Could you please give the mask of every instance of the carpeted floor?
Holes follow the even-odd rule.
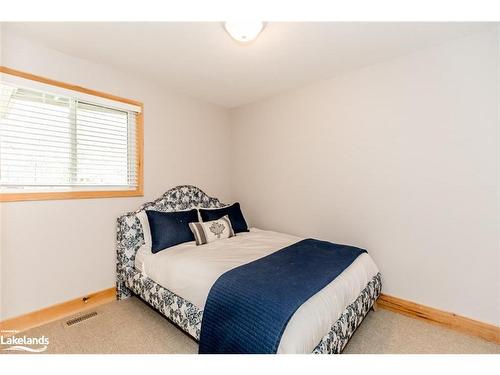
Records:
[[[26,336],[47,336],[50,341],[46,353],[186,353],[197,353],[197,343],[144,303],[135,297],[111,303],[96,308],[97,316],[69,327],[64,323],[70,318],[55,322],[24,332]],[[370,312],[345,349],[344,353],[491,353],[500,354],[500,346],[483,340],[380,309],[376,312]]]

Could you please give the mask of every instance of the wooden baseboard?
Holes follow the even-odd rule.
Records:
[[[471,319],[452,313],[440,310],[413,302],[387,295],[381,294],[378,300],[378,306],[385,309],[408,316],[422,320],[464,333],[480,337],[486,340],[500,344],[500,327]]]
[[[24,331],[63,318],[112,301],[116,299],[116,288],[112,287],[104,290],[89,294],[83,297],[75,299],[32,312],[18,317],[8,319],[0,322],[0,330],[4,336],[16,333],[13,331]]]

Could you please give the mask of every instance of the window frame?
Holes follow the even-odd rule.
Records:
[[[136,140],[137,146],[136,150],[137,172],[137,187],[133,190],[86,190],[43,192],[10,192],[0,193],[0,202],[30,201],[49,200],[74,199],[108,198],[121,197],[138,197],[144,195],[144,112],[143,103],[135,100],[124,98],[71,84],[66,83],[24,72],[3,66],[0,66],[0,73],[11,75],[53,86],[59,87],[86,94],[111,100],[138,106],[142,109],[136,116]]]

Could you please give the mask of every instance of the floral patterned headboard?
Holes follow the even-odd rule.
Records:
[[[179,211],[197,207],[204,208],[218,208],[226,206],[216,198],[210,197],[200,189],[191,185],[180,185],[169,190],[159,198],[151,202],[144,203],[139,209],[121,216],[117,220],[117,294],[119,299],[127,297],[131,294],[124,284],[126,269],[134,267],[135,256],[140,246],[144,244],[144,236],[140,222],[136,215],[143,210],[153,210],[166,212]]]

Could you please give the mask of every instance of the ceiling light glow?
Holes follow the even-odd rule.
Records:
[[[246,43],[250,42],[256,38],[264,28],[264,23],[260,21],[239,21],[235,22],[224,22],[224,28],[232,38],[241,43]]]

